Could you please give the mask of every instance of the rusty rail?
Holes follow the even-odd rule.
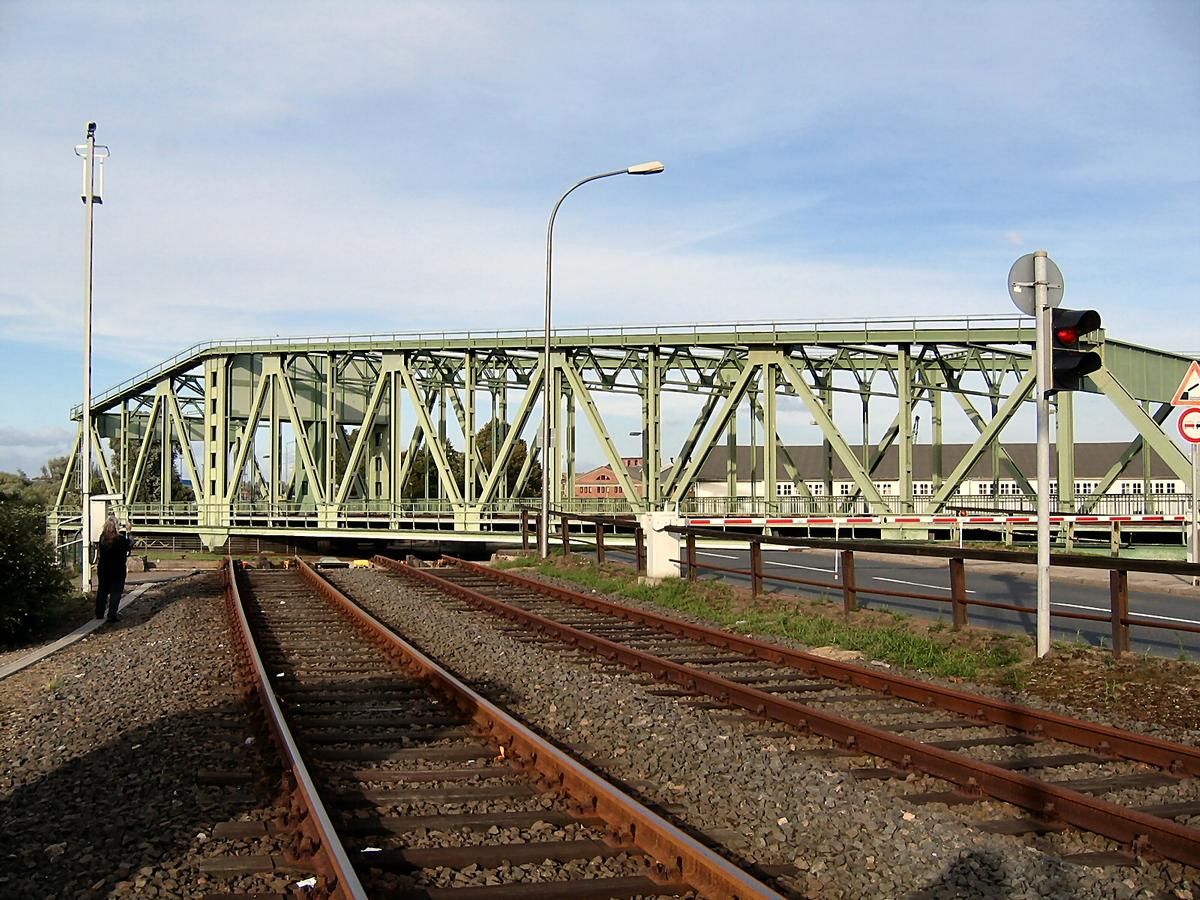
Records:
[[[1200,865],[1200,839],[1196,830],[1163,819],[847,719],[608,640],[492,598],[480,592],[378,555],[373,562],[416,580],[423,581],[466,600],[628,666],[749,711],[833,739],[839,743],[943,779],[972,792],[977,791],[1065,823],[1189,865]],[[667,631],[692,637],[704,634],[719,646],[749,652],[780,665],[793,658],[803,670],[837,672],[829,677],[925,703],[936,697],[963,714],[1030,730],[1050,729],[1066,740],[1068,730],[1078,727],[1081,735],[1074,742],[1137,759],[1140,753],[1159,760],[1153,764],[1200,773],[1200,751],[1163,742],[1122,732],[890,675],[886,675],[630,608],[625,618],[668,626]],[[605,603],[590,597],[467,563],[466,568],[556,596],[575,595],[570,602]]]
[[[541,776],[546,783],[555,785],[591,815],[603,818],[618,837],[657,861],[652,877],[665,883],[684,881],[706,897],[745,900],[782,900],[778,893],[675,827],[633,798],[626,795],[468,687],[357,605],[302,560],[299,567],[306,581],[379,642],[450,695],[455,697],[480,729],[504,745],[507,756]]]
[[[277,745],[294,780],[296,793],[307,812],[301,827],[309,832],[316,851],[312,859],[324,861],[317,866],[331,882],[331,897],[347,900],[364,900],[368,897],[338,836],[285,719],[270,684],[267,673],[257,649],[238,590],[236,563],[227,557],[224,573],[226,582],[226,606],[235,626],[235,633],[246,657],[252,680]]]

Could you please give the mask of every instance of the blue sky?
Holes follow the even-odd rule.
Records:
[[[68,410],[79,399],[84,221],[76,145],[90,119],[111,151],[95,243],[95,383],[99,390],[199,340],[245,336],[541,326],[545,223],[557,195],[580,177],[650,159],[666,161],[665,174],[590,184],[569,199],[556,223],[555,322],[562,325],[1010,313],[1004,277],[1016,256],[1044,246],[1066,274],[1066,305],[1100,308],[1112,336],[1165,349],[1200,352],[1200,186],[1200,5],[1192,2],[982,3],[710,3],[428,2],[177,4],[8,0],[0,5],[0,386],[0,470],[35,469],[69,444]]]

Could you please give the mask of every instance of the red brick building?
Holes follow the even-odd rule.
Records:
[[[608,499],[621,498],[623,494],[620,482],[611,466],[605,465],[576,476],[574,497],[578,499]],[[628,470],[630,479],[638,496],[644,496],[645,491],[643,479],[644,460],[640,457],[626,457],[621,460]]]

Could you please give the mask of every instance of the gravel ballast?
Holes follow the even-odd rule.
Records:
[[[970,827],[968,815],[943,807],[906,805],[902,794],[946,785],[855,780],[849,770],[878,762],[818,752],[830,745],[726,711],[697,708],[650,692],[654,689],[584,653],[564,650],[560,645],[524,642],[509,634],[513,626],[478,612],[462,612],[457,603],[424,600],[409,583],[374,570],[337,573],[333,579],[356,600],[475,686],[503,702],[538,729],[575,748],[599,768],[628,785],[696,831],[706,832],[734,849],[744,863],[795,866],[795,874],[782,883],[795,896],[860,897],[1189,897],[1195,872],[1170,863],[1101,869],[1071,865],[1036,847],[1062,844],[1065,852],[1103,847],[1106,843],[1090,835],[1028,839],[989,834]],[[982,808],[995,817],[1017,815],[1018,810],[988,803]]]
[[[851,770],[880,762],[826,753],[830,745],[771,724],[653,694],[662,688],[560,645],[525,642],[511,634],[512,625],[453,604],[423,600],[407,583],[379,572],[352,570],[335,576],[351,595],[466,680],[691,829],[729,847],[740,862],[795,866],[780,886],[795,897],[1191,897],[1197,872],[1166,864],[1096,869],[1065,864],[1055,854],[1100,849],[1105,841],[1076,833],[1025,839],[990,835],[970,826],[971,817],[1012,817],[1018,811],[997,802],[954,808],[905,804],[904,793],[946,787],[930,779],[859,781]],[[0,897],[202,897],[211,892],[287,892],[306,874],[292,871],[222,877],[211,866],[232,856],[283,855],[287,837],[214,837],[227,822],[267,823],[281,818],[273,772],[277,762],[243,705],[221,599],[220,574],[211,572],[152,589],[125,612],[123,620],[0,682]],[[251,783],[221,787],[197,776],[203,770],[252,773]]]
[[[0,896],[17,898],[162,897],[199,898],[214,890],[282,890],[298,876],[260,875],[220,879],[203,871],[201,861],[214,856],[281,853],[280,840],[222,840],[212,836],[216,825],[235,819],[266,821],[281,813],[270,806],[274,786],[263,775],[273,764],[273,755],[263,756],[234,677],[235,659],[221,599],[221,574],[208,572],[150,590],[123,613],[121,623],[109,626],[0,682],[0,835]],[[203,770],[252,772],[252,782],[233,786],[205,783]]]

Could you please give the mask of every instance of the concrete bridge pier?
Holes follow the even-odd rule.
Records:
[[[674,511],[643,513],[638,518],[644,536],[647,559],[646,564],[646,576],[651,579],[678,578],[680,573],[681,541],[679,536],[663,530],[669,526],[682,526],[685,522]]]

